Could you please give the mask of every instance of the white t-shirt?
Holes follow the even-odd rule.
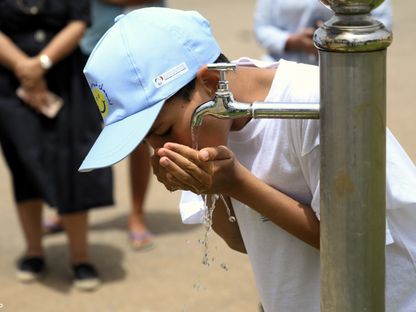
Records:
[[[283,311],[293,312],[302,311],[314,312],[320,310],[319,251],[296,238],[244,204],[232,199],[233,206],[252,267],[262,304],[266,312]],[[319,121],[314,120],[264,119],[252,120],[240,131],[230,133],[228,145],[239,161],[257,177],[289,196],[305,204],[310,205],[319,219],[319,165],[320,161],[319,138]],[[387,220],[389,227],[386,232],[386,271],[386,308],[387,312],[416,311],[416,168],[391,133],[387,130]],[[269,93],[265,101],[278,102],[319,102],[319,69],[315,66],[295,63],[282,60],[272,65],[277,67],[276,75]],[[264,67],[262,63],[246,59],[239,59],[239,65]]]
[[[319,251],[293,236],[247,206],[233,199],[232,201],[235,213],[253,270],[260,298],[265,311],[303,311],[314,312],[319,311],[320,303],[319,276]],[[319,120],[263,119],[252,120],[240,131],[230,132],[228,146],[235,154],[238,160],[258,178],[289,196],[305,204],[310,204],[315,193],[319,193],[319,151],[317,147],[319,143]],[[270,92],[264,101],[283,102],[319,102],[319,80],[317,67],[284,61],[279,61],[276,73]],[[248,66],[247,60],[239,60]]]

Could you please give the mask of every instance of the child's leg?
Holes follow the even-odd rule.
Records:
[[[145,143],[141,143],[130,156],[130,165],[129,169],[131,186],[132,208],[129,217],[128,227],[133,247],[139,248],[149,243],[151,239],[151,235],[148,230],[145,220],[144,213],[144,204],[146,193],[148,187],[150,175],[150,153],[148,145]]]

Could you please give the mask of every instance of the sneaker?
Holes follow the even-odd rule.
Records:
[[[96,270],[92,264],[86,263],[80,263],[72,266],[74,277],[74,287],[82,291],[92,291],[98,288],[101,283],[101,281]]]
[[[43,274],[45,270],[45,260],[41,257],[36,257],[26,256],[19,260],[17,267],[17,277],[19,281],[24,282],[30,282],[40,278]]]

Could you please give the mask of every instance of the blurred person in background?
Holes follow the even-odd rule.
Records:
[[[144,207],[145,198],[148,187],[150,176],[150,151],[147,144],[143,143],[138,146],[129,158],[129,177],[131,185],[131,193],[132,207],[128,219],[128,236],[131,247],[135,250],[142,250],[154,247],[154,242],[153,235],[148,228],[145,220]],[[156,6],[160,7],[165,6],[165,1],[157,0],[91,0],[91,17],[92,21],[91,25],[87,30],[80,43],[81,50],[86,58],[90,55],[95,46],[102,36],[114,23],[114,19],[121,14],[126,13],[134,9],[152,6]],[[51,233],[62,231],[62,223],[59,216],[54,216],[44,222],[44,233]]]
[[[44,250],[42,244],[42,208],[45,203],[57,210],[68,238],[75,287],[81,290],[95,290],[100,284],[99,274],[89,258],[87,233],[88,221],[87,211],[91,208],[113,205],[112,174],[109,168],[85,174],[79,174],[76,169],[101,130],[101,121],[88,90],[88,86],[82,74],[82,69],[85,64],[78,45],[90,21],[89,0],[0,0],[0,143],[12,176],[14,196],[26,246],[24,254],[17,264],[17,278],[24,282],[32,281],[40,277],[45,271]]]
[[[330,19],[334,15],[333,11],[325,6],[319,0],[303,0],[293,1],[271,0],[258,0],[256,6],[254,20],[254,28],[255,36],[261,47],[265,49],[267,53],[262,60],[271,61],[282,59],[310,64],[318,64],[317,51],[313,42],[313,33],[322,23]],[[380,6],[372,11],[373,17],[383,23],[386,28],[391,30],[392,26],[392,10],[390,0],[386,0]]]

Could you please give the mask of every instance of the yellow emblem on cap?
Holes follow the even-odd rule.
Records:
[[[99,87],[93,87],[92,90],[93,96],[95,100],[102,117],[103,118],[104,118],[108,115],[109,111],[109,103],[105,94]]]

